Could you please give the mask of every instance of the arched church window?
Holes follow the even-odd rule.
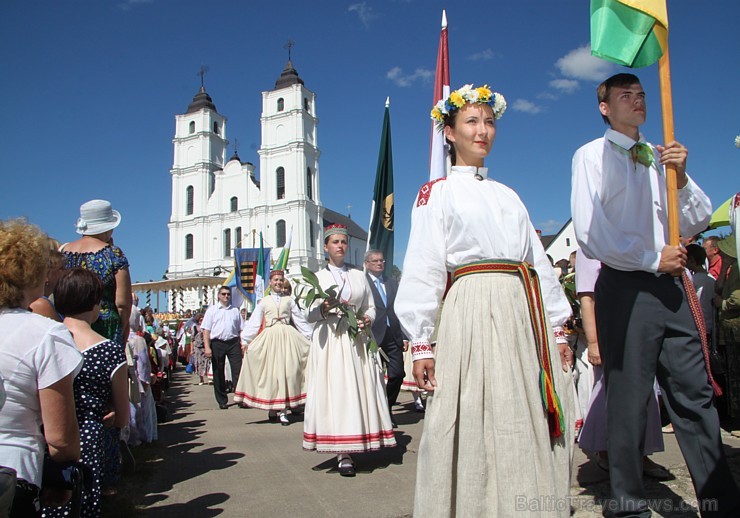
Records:
[[[192,259],[194,250],[193,235],[188,233],[185,237],[185,259]]]
[[[279,98],[277,101],[277,111],[279,112],[284,110],[284,100],[283,98]]]
[[[309,221],[309,239],[310,247],[313,248],[315,247],[315,229],[314,224],[310,219]]]
[[[276,199],[285,199],[285,171],[283,167],[278,167],[276,171]]]
[[[214,121],[213,126],[213,132],[217,135],[219,135],[220,130],[219,125],[217,121]]]
[[[236,197],[232,197],[230,200],[230,211],[233,212],[237,212],[238,208],[238,198]]]
[[[223,253],[224,257],[231,257],[231,229],[225,229],[223,233]]]
[[[214,173],[212,172],[208,172],[209,178],[209,197],[212,195],[215,190],[216,177]]]
[[[284,220],[278,220],[276,224],[276,247],[284,247],[286,243],[286,224]]]
[[[186,215],[192,215],[194,211],[194,187],[189,185],[186,189]]]
[[[308,99],[306,98],[305,97],[303,101],[304,105],[304,110],[308,112],[310,112]]]
[[[307,197],[311,200],[313,200],[313,175],[310,167],[308,167],[307,170],[306,178],[307,184]]]
[[[192,134],[195,132],[195,122],[193,121],[192,120],[189,124],[189,133]]]
[[[239,249],[242,245],[241,240],[242,242],[242,228],[240,227],[236,227],[235,232],[235,242],[234,246]]]

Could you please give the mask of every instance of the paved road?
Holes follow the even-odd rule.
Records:
[[[399,427],[396,435],[399,447],[355,456],[359,474],[354,478],[341,478],[335,470],[335,457],[302,451],[302,421],[286,427],[268,422],[266,411],[233,407],[221,411],[215,403],[211,387],[194,385],[194,378],[180,370],[176,373],[169,396],[172,420],[160,426],[160,456],[143,485],[145,516],[160,517],[258,517],[402,517],[411,516],[418,444],[423,424],[423,414],[415,413],[409,393],[401,393],[400,406],[393,408]],[[647,480],[648,497],[656,499],[656,516],[676,518],[699,516],[695,511],[677,510],[694,499],[690,480],[673,435],[665,434],[666,451],[651,457],[676,475],[676,480],[660,483]],[[572,502],[578,518],[600,515],[601,509],[596,502],[608,496],[608,476],[577,449],[572,476]],[[736,480],[740,480],[740,440],[726,434],[724,440]]]

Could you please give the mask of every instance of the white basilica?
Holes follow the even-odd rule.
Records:
[[[202,85],[184,115],[176,115],[172,177],[172,212],[169,224],[169,264],[166,279],[215,277],[233,269],[233,248],[238,247],[259,247],[259,232],[263,233],[265,247],[272,247],[272,259],[276,260],[292,228],[292,239],[288,269],[292,276],[299,273],[301,265],[315,271],[324,265],[323,228],[328,223],[345,223],[350,233],[350,261],[361,265],[367,233],[350,219],[323,206],[320,198],[319,167],[320,152],[317,146],[317,119],[314,93],[307,89],[289,59],[273,90],[262,92],[261,143],[259,150],[259,179],[252,163],[242,162],[236,152],[227,161],[227,118],[218,112],[212,99]]]

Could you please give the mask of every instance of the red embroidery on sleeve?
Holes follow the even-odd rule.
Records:
[[[433,185],[438,182],[446,179],[444,176],[443,178],[439,178],[426,183],[420,188],[417,198],[417,202],[416,206],[426,205],[428,203],[431,193]]]

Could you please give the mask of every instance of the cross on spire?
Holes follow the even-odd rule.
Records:
[[[283,47],[283,48],[288,50],[288,59],[290,62],[291,58],[291,50],[294,45],[295,47],[295,41],[290,38],[289,37],[286,43]]]
[[[350,204],[349,203],[346,207],[348,212],[347,217],[351,219],[351,211],[352,205]]]
[[[206,74],[209,70],[209,67],[205,65],[201,65],[201,66],[197,74],[198,75],[200,76],[201,80],[201,87],[204,88],[204,78]]]

